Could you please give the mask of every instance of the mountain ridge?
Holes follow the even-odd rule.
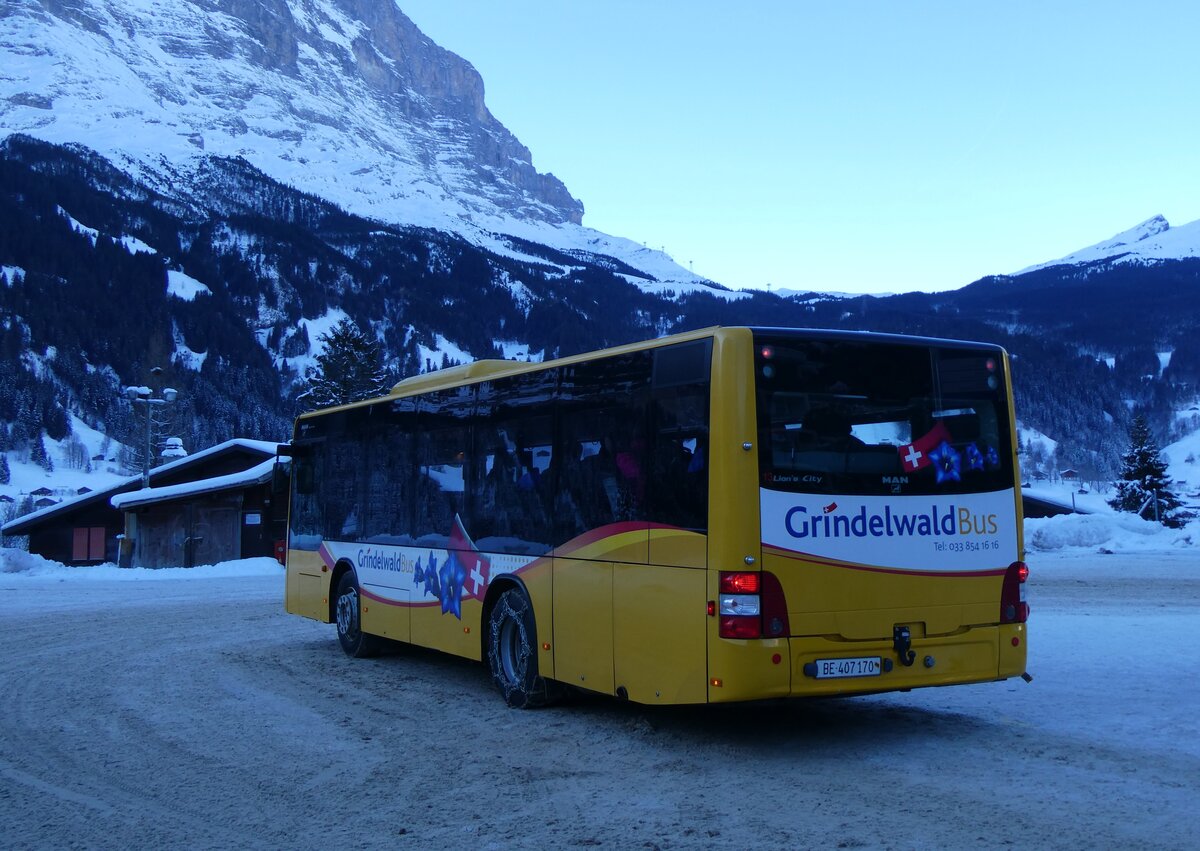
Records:
[[[95,151],[147,168],[147,177],[163,161],[181,168],[202,153],[245,157],[270,176],[337,202],[349,210],[401,224],[445,225],[456,217],[471,222],[500,213],[550,224],[581,223],[584,208],[557,178],[534,170],[530,152],[487,111],[482,78],[470,63],[431,42],[394,3],[371,0],[232,0],[219,4],[197,0],[74,0],[17,0],[0,21],[0,53],[7,54],[8,72],[0,82],[0,120],[8,129],[56,142],[86,141]],[[356,191],[342,193],[337,185],[348,175],[358,176]],[[134,123],[141,123],[141,133],[128,133]]]
[[[1070,466],[1110,469],[1119,453],[1120,430],[1133,411],[1148,411],[1162,428],[1172,428],[1171,404],[1200,387],[1200,345],[1192,342],[1200,303],[1200,259],[1163,259],[1147,265],[1122,261],[1127,243],[1148,244],[1182,230],[1148,221],[1143,240],[1125,236],[1113,255],[1074,264],[1047,264],[1017,276],[988,276],[955,292],[843,297],[825,293],[732,292],[683,270],[663,253],[576,224],[569,201],[557,208],[504,170],[532,171],[531,156],[491,132],[470,64],[434,50],[390,2],[375,6],[364,0],[72,0],[13,0],[0,20],[0,52],[12,70],[0,82],[0,335],[0,450],[26,451],[43,438],[68,441],[74,420],[128,442],[139,424],[119,398],[121,384],[149,384],[149,367],[162,365],[182,398],[176,409],[190,449],[237,437],[282,439],[295,412],[304,367],[313,361],[321,331],[344,316],[375,333],[397,377],[481,357],[549,358],[717,324],[844,328],[983,340],[1004,345],[1013,355],[1018,410],[1028,424],[1060,440],[1059,451]],[[129,42],[156,13],[156,37],[138,43],[145,54],[214,65],[195,79],[139,77],[101,41]],[[82,72],[89,61],[103,80],[130,74],[129,110],[91,90]],[[354,128],[386,126],[385,116],[408,147],[388,166],[389,147],[369,148]],[[318,91],[282,102],[312,68]],[[247,69],[265,78],[272,96],[257,101]],[[364,150],[379,161],[364,172],[346,168]],[[359,97],[366,86],[395,87],[380,100]],[[372,195],[381,172],[391,167],[397,182]],[[403,222],[377,215],[388,203],[404,207]],[[390,26],[396,43],[379,48],[370,41]],[[173,33],[179,20],[197,22],[193,32]],[[368,121],[347,104],[379,109]],[[414,69],[392,67],[419,53]],[[1158,353],[1173,353],[1164,370]]]
[[[243,160],[213,158],[205,184],[187,187],[186,198],[164,196],[81,145],[68,148],[14,135],[0,143],[0,385],[0,451],[70,436],[72,417],[125,443],[137,445],[138,421],[120,399],[121,385],[150,383],[149,366],[166,365],[164,380],[181,391],[176,410],[189,449],[237,437],[282,439],[295,412],[302,368],[312,360],[320,331],[344,315],[376,333],[398,377],[478,357],[554,357],[712,325],[779,325],[870,330],[997,342],[1012,352],[1018,411],[1026,424],[1059,439],[1058,453],[1074,469],[1111,470],[1119,456],[1122,425],[1134,411],[1148,412],[1161,428],[1172,429],[1172,405],[1200,389],[1200,352],[1191,318],[1200,315],[1200,261],[1166,261],[1151,267],[1099,263],[1094,268],[1053,267],[1018,278],[985,278],[959,291],[841,298],[820,294],[724,293],[710,289],[680,290],[632,274],[610,258],[567,255],[549,246],[515,242],[510,253],[490,253],[452,233],[382,225],[273,181]],[[1099,286],[1113,297],[1084,303],[1079,294]]]
[[[1200,259],[1200,220],[1173,228],[1163,215],[1155,215],[1132,228],[1055,260],[1041,262],[1018,271],[1007,277],[1016,277],[1054,266],[1082,266],[1107,261],[1115,263],[1154,263],[1166,260]]]

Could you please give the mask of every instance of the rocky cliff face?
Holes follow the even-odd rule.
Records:
[[[452,229],[463,221],[486,225],[505,218],[553,224],[582,222],[583,207],[554,176],[536,172],[529,152],[486,108],[482,78],[468,62],[434,44],[389,0],[8,0],[0,18],[0,133],[22,132],[54,142],[79,142],[139,170],[145,178],[173,181],[192,170],[203,155],[240,156],[272,176],[358,212],[389,221]]]

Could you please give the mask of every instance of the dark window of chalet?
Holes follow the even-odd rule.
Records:
[[[105,527],[74,527],[73,532],[72,561],[103,561],[105,557],[105,542],[106,532]]]

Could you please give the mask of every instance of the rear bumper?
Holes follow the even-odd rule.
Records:
[[[991,681],[1024,673],[1026,652],[1024,624],[1009,625],[975,627],[950,635],[913,639],[911,648],[913,654],[912,663],[906,665],[890,641],[840,641],[817,637],[790,638],[792,680],[790,693],[795,696],[809,696],[876,692]],[[873,676],[820,679],[816,676],[818,660],[879,657],[882,663],[880,674]]]
[[[710,702],[729,702],[775,697],[809,697],[862,694],[1002,680],[1025,673],[1027,653],[1026,624],[975,626],[949,635],[913,638],[911,646],[914,656],[912,665],[904,665],[890,640],[843,641],[820,636],[756,641],[719,640],[710,646]],[[880,674],[871,676],[821,679],[813,676],[818,660],[876,658],[882,661]]]

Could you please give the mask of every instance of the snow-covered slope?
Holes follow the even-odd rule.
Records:
[[[1159,215],[1099,243],[1079,250],[1064,257],[1025,268],[1013,274],[1018,275],[1052,266],[1085,264],[1112,258],[1116,262],[1152,262],[1200,257],[1200,220],[1178,227],[1172,227],[1164,217]]]
[[[659,280],[695,286],[706,283],[660,252],[582,227],[583,206],[555,176],[536,172],[529,151],[488,112],[481,77],[468,62],[434,44],[389,0],[72,0],[6,0],[0,19],[0,136],[16,131],[54,143],[82,143],[156,186],[186,186],[205,156],[241,157],[277,180],[336,203],[349,211],[388,222],[454,232],[491,249],[512,252],[493,234],[510,234],[560,249],[611,255]]]

